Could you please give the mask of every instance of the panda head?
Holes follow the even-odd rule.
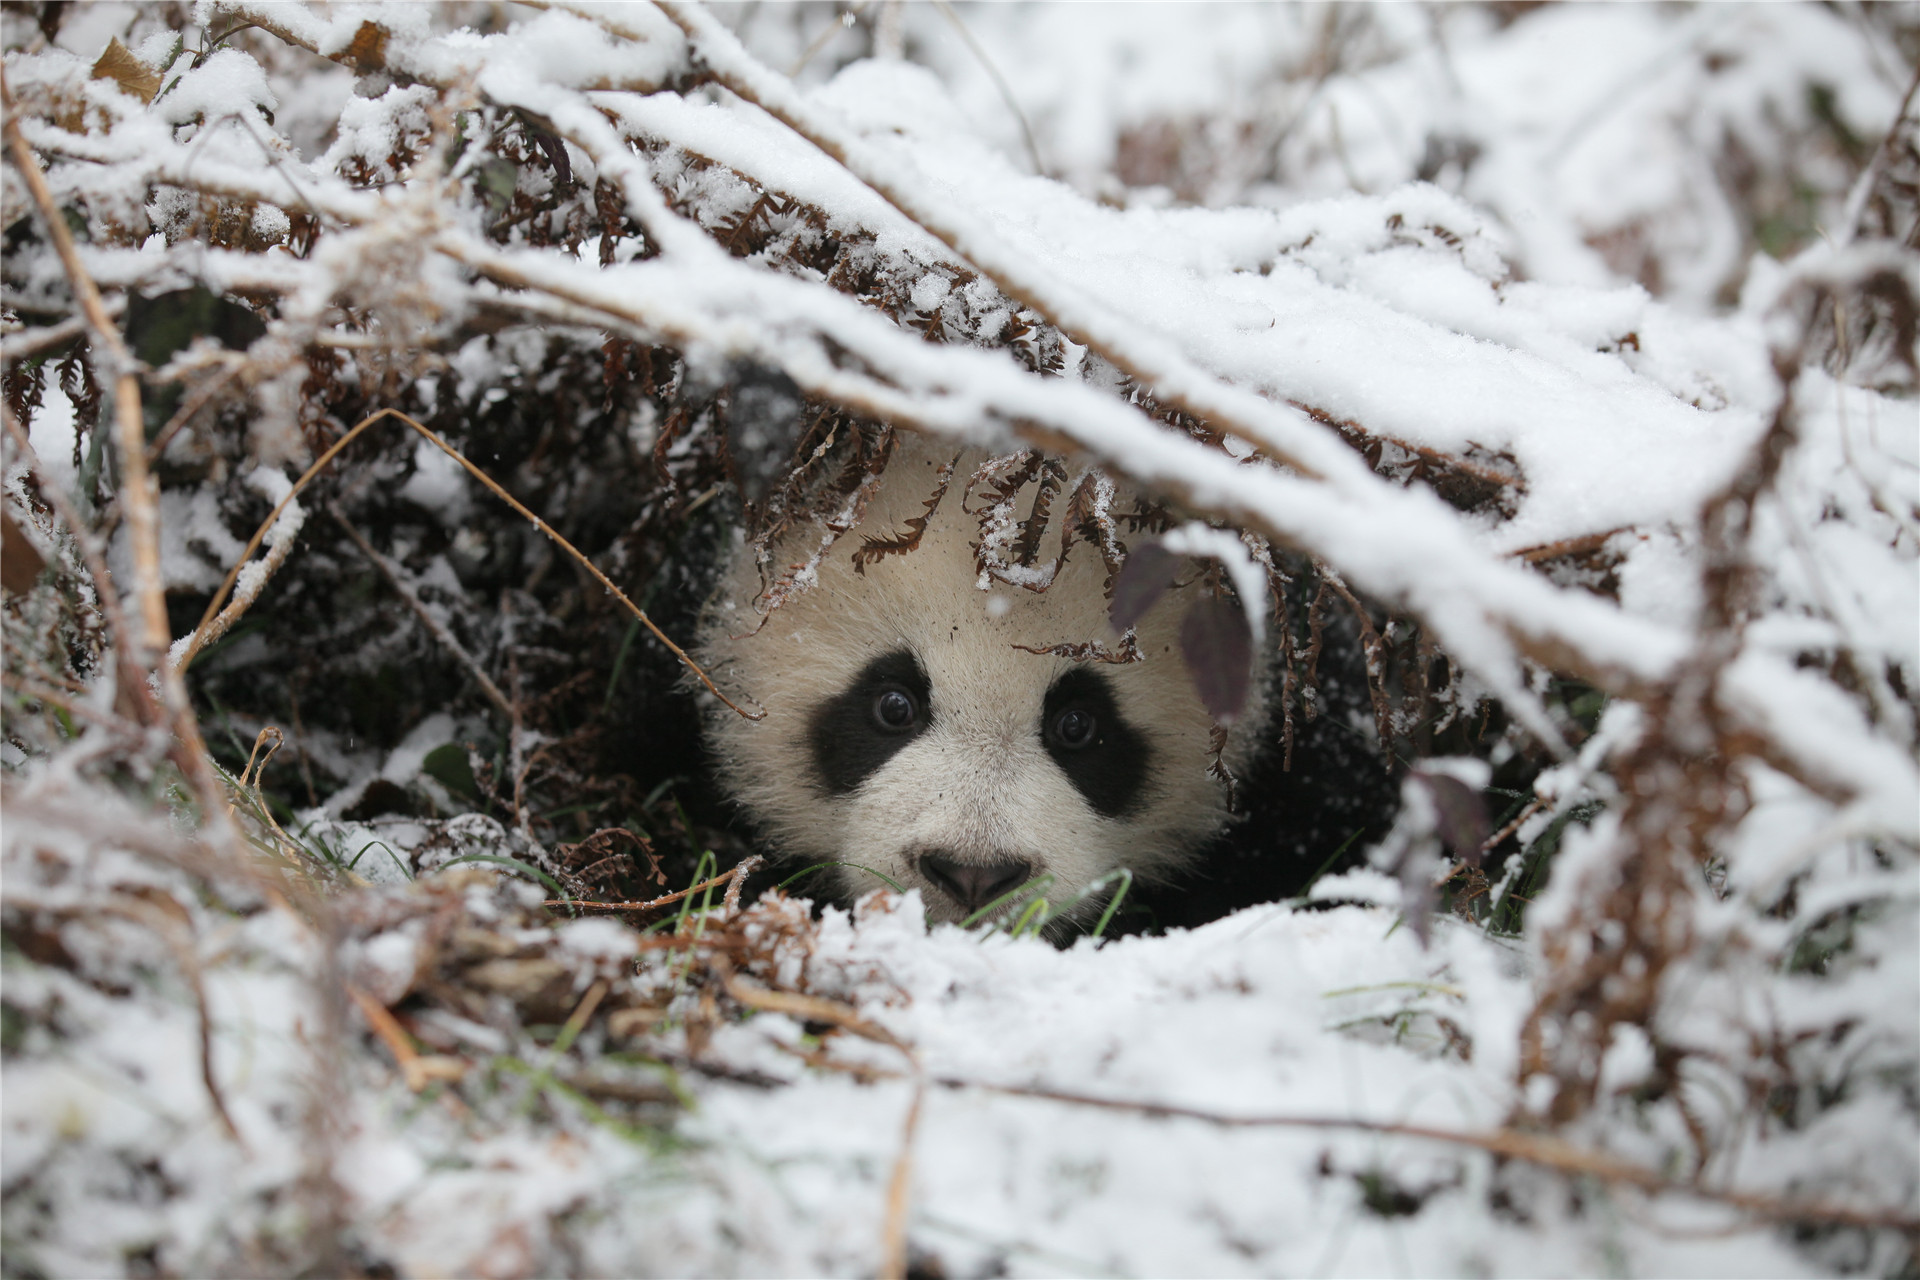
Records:
[[[1137,661],[1101,662],[1046,651],[1113,653],[1121,647],[1108,619],[1105,565],[1096,547],[1078,543],[1044,592],[992,582],[983,590],[975,554],[981,527],[960,497],[975,456],[961,457],[951,491],[935,510],[915,550],[856,565],[852,554],[867,538],[894,535],[923,511],[952,452],[912,437],[899,445],[858,525],[819,558],[812,586],[764,615],[759,568],[745,549],[737,557],[704,629],[700,657],[723,690],[757,700],[767,715],[755,723],[718,708],[708,718],[708,737],[723,783],[777,852],[799,860],[829,862],[841,892],[852,898],[891,881],[920,891],[930,921],[958,921],[1038,877],[1053,909],[1083,920],[1097,913],[1106,896],[1088,889],[1122,866],[1151,880],[1176,869],[1227,817],[1226,791],[1209,771],[1216,758],[1215,728],[1181,662],[1176,630],[1189,589],[1169,591],[1136,627]],[[805,563],[824,537],[812,526],[774,546],[774,571]],[[1229,736],[1224,760],[1232,768],[1261,720],[1256,704]],[[1049,531],[1039,561],[1051,564],[1061,543],[1058,528]],[[1031,487],[1013,496],[1022,518],[1031,509]]]

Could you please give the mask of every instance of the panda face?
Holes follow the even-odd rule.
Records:
[[[1128,722],[1109,679],[1095,671],[997,647],[957,644],[950,635],[946,649],[922,657],[905,646],[876,656],[811,711],[806,740],[819,801],[835,814],[842,859],[920,888],[932,919],[962,919],[1039,875],[1080,887],[1125,859],[1128,820],[1146,805],[1153,754],[1147,735]]]
[[[922,509],[947,454],[910,438],[897,450],[864,519],[819,566],[815,585],[762,619],[751,610],[761,577],[744,552],[716,603],[699,654],[721,688],[759,701],[768,715],[750,723],[719,707],[707,724],[722,781],[776,851],[800,860],[833,862],[839,890],[853,898],[884,885],[879,875],[920,892],[929,920],[956,922],[1037,877],[1054,911],[1090,920],[1104,901],[1087,887],[1121,866],[1149,879],[1167,874],[1217,830],[1226,815],[1223,789],[1209,774],[1213,727],[1181,663],[1175,634],[1184,599],[1176,589],[1138,624],[1139,662],[1094,663],[1031,650],[1118,641],[1107,620],[1104,566],[1095,550],[1079,545],[1047,592],[980,587],[974,555],[977,524],[951,493],[929,522],[917,550],[853,569],[850,554],[862,534],[890,534]],[[801,561],[819,535],[809,530],[775,555],[781,565]],[[1249,714],[1235,728],[1242,735],[1260,718]],[[979,459],[962,458],[960,477]]]

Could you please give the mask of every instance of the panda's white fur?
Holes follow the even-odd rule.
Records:
[[[1165,877],[1219,830],[1229,813],[1226,787],[1211,774],[1214,726],[1182,662],[1177,630],[1197,586],[1175,586],[1136,626],[1140,662],[1094,663],[1018,649],[1094,643],[1117,648],[1104,586],[1107,571],[1097,547],[1078,541],[1049,589],[1038,593],[998,582],[980,590],[976,568],[977,520],[961,506],[967,478],[986,455],[966,452],[917,549],[854,567],[864,537],[896,535],[923,512],[953,447],[903,432],[862,520],[821,559],[813,586],[766,614],[761,571],[745,547],[735,555],[703,629],[699,658],[727,696],[765,708],[764,720],[750,722],[715,704],[706,734],[722,783],[777,852],[803,860],[858,864],[921,891],[930,921],[957,921],[978,903],[953,892],[956,878],[978,889],[985,874],[952,869],[1025,865],[1025,875],[1053,877],[1045,896],[1059,909],[1118,866],[1149,879]],[[1102,684],[1146,759],[1118,807],[1108,776],[1105,813],[1062,767],[1058,737],[1046,740],[1042,714],[1063,687],[1097,693],[1088,683]],[[851,786],[836,791],[821,763],[839,725],[854,736],[873,732],[866,693],[848,709],[849,687],[905,652],[926,678],[925,726]],[[1244,761],[1263,717],[1260,690],[1232,729],[1222,759],[1229,770]],[[820,526],[808,523],[771,549],[775,572],[806,561],[821,540]],[[843,892],[855,897],[881,884],[860,870],[833,868]],[[1057,518],[1042,545],[1041,564],[1057,556],[1061,535]],[[1030,482],[1015,507],[1023,517],[1033,502]],[[1098,910],[1102,894],[1080,905],[1081,920]],[[1115,511],[1132,507],[1123,490]],[[1110,751],[1104,737],[1089,752]]]

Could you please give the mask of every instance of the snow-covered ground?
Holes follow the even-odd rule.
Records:
[[[4,1083],[9,1262],[25,1274],[115,1274],[137,1257],[166,1274],[280,1271],[310,1260],[315,1162],[323,1154],[357,1247],[409,1275],[865,1274],[877,1265],[895,1170],[910,1157],[907,1241],[950,1275],[1808,1274],[1816,1268],[1777,1234],[1711,1203],[1595,1183],[1580,1188],[1445,1139],[1355,1130],[1343,1120],[1470,1134],[1492,1132],[1514,1104],[1517,1033],[1531,1000],[1523,950],[1458,922],[1440,922],[1426,948],[1397,919],[1394,885],[1367,871],[1323,883],[1316,896],[1335,907],[1258,907],[1190,932],[1070,946],[921,924],[917,899],[880,895],[811,923],[802,905],[776,897],[706,927],[746,940],[754,980],[851,1010],[895,1043],[866,1039],[797,1010],[711,1022],[711,972],[660,953],[629,975],[639,937],[604,919],[542,922],[539,889],[486,867],[335,898],[346,981],[386,1002],[427,995],[409,1019],[444,1081],[412,1095],[387,1059],[357,1036],[329,1053],[312,979],[318,940],[296,915],[229,881],[224,895],[197,894],[189,877],[103,846],[85,847],[57,783],[15,791],[4,840],[9,900],[55,929],[80,972],[10,962],[6,1000],[19,1024]],[[539,1045],[509,1016],[490,1025],[454,1014],[434,986],[483,951],[564,974],[562,1006],[609,981],[608,1006],[669,998],[644,1041],[620,1035],[620,1012],[593,1024],[570,1055]],[[226,1134],[201,1077],[197,1002],[144,911],[197,937],[214,1072],[238,1137]],[[1820,1181],[1822,1197],[1885,1195],[1887,1177],[1911,1179],[1894,1142],[1854,1146],[1871,1163]],[[510,983],[473,967],[466,981],[500,999]],[[1617,1135],[1653,1153],[1658,1136]],[[662,1068],[694,1054],[704,1070]],[[654,1112],[629,1109],[652,1089]]]

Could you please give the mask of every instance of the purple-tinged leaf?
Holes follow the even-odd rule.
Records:
[[[1413,931],[1422,949],[1426,949],[1431,942],[1432,914],[1437,896],[1431,875],[1406,873],[1423,865],[1419,859],[1407,859],[1407,866],[1399,877],[1401,889],[1400,914]]]
[[[1253,637],[1243,612],[1234,601],[1216,597],[1202,597],[1189,608],[1181,624],[1180,641],[1182,654],[1204,707],[1221,724],[1231,723],[1245,707],[1253,684]]]
[[[1155,542],[1145,542],[1130,550],[1114,583],[1109,612],[1112,624],[1117,632],[1124,632],[1139,622],[1177,577],[1183,559]]]
[[[1436,833],[1454,858],[1471,866],[1478,866],[1482,856],[1482,847],[1490,832],[1490,825],[1484,800],[1480,792],[1457,778],[1438,772],[1415,771],[1413,776],[1426,786],[1435,810]]]

